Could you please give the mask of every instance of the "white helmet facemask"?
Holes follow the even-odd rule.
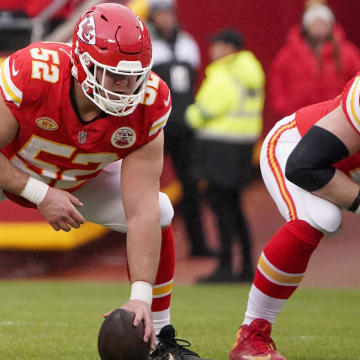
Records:
[[[106,113],[117,116],[125,116],[133,112],[139,103],[143,98],[147,81],[150,73],[152,64],[144,69],[140,61],[120,61],[117,67],[108,66],[100,63],[95,60],[87,53],[79,54],[79,59],[86,74],[86,78],[81,84],[84,94],[100,108]],[[131,94],[120,94],[107,89],[104,87],[106,76],[110,74],[119,75],[130,77],[134,77],[134,87]]]

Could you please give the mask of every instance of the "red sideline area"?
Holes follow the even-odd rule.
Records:
[[[125,263],[124,235],[110,231],[103,227],[89,223],[84,224],[79,230],[73,230],[68,233],[62,232],[55,232],[47,223],[36,209],[24,208],[10,201],[6,200],[0,204],[0,278],[46,275],[55,273],[76,267],[92,258],[100,267],[104,260],[109,265],[109,257],[114,259],[114,264],[119,265]],[[161,190],[167,193],[175,205],[181,197],[181,188],[176,179],[170,160],[165,157],[164,170],[161,179]]]
[[[127,281],[124,236],[118,233],[108,232],[96,241],[92,241],[79,247],[64,251],[41,251],[37,250],[27,251],[13,249],[0,251],[0,278],[28,278],[44,280],[53,279],[116,281]],[[308,270],[302,284],[306,286],[313,286],[325,288],[360,288],[360,278],[358,274],[359,233],[357,216],[348,212],[344,212],[343,224],[336,236],[325,238],[311,259]],[[284,222],[260,178],[256,178],[244,193],[243,202],[252,232],[253,242],[253,254],[255,262],[265,244]],[[188,243],[179,209],[175,206],[176,215],[173,222],[176,248],[176,262],[175,279],[176,283],[193,283],[198,277],[209,273],[216,265],[216,261],[212,259],[188,258]],[[218,246],[217,234],[214,225],[214,219],[204,199],[203,206],[203,218],[206,232],[210,245]],[[12,214],[7,214],[3,207],[4,203],[0,205],[1,216],[20,216],[22,210],[17,207],[11,207]],[[239,266],[241,262],[238,246],[234,245],[234,252],[235,263]],[[162,179],[165,188],[172,183],[170,176]],[[167,159],[166,168],[171,165]],[[0,240],[3,233],[0,226]],[[79,231],[75,229],[74,234]]]
[[[67,233],[62,231],[56,232],[49,226],[36,209],[32,209],[24,208],[8,200],[0,204],[0,250],[10,250],[47,251],[66,251],[75,249],[95,240],[103,237],[110,231],[106,228],[92,223],[86,223],[78,230],[74,230]],[[181,197],[181,187],[177,181],[170,162],[166,157],[163,174],[161,181],[161,190],[168,194],[173,204],[177,203]]]
[[[40,222],[44,221],[39,212],[35,209],[30,209],[24,208],[10,201],[5,201],[0,204],[0,227],[2,222]]]

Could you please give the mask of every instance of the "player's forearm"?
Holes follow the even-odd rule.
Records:
[[[27,182],[29,175],[25,173],[12,164],[1,152],[0,155],[0,188],[1,188],[15,194],[20,194],[24,188]]]
[[[127,221],[127,250],[130,278],[131,282],[140,281],[144,281],[154,285],[158,267],[161,245],[161,234],[160,221],[158,216],[147,216],[141,216]]]

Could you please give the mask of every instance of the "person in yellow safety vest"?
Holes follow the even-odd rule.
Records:
[[[199,279],[199,282],[211,282],[252,281],[254,271],[251,252],[251,234],[241,204],[241,194],[251,178],[253,149],[262,131],[262,113],[264,101],[264,94],[265,76],[261,65],[253,53],[244,49],[244,40],[242,34],[233,29],[224,29],[210,38],[209,52],[212,63],[206,68],[205,77],[195,98],[195,103],[189,106],[186,112],[186,121],[195,133],[196,141],[193,151],[194,161],[194,173],[197,179],[207,180],[207,194],[210,205],[217,219],[221,248],[221,252],[218,265],[214,272],[207,276]],[[232,249],[232,242],[236,239],[240,242],[242,255],[242,267],[239,273],[234,274],[232,263],[233,258]]]

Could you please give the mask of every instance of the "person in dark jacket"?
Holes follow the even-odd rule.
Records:
[[[193,136],[184,120],[185,109],[193,102],[195,77],[200,64],[200,52],[197,44],[191,35],[181,29],[177,20],[174,0],[150,0],[149,17],[148,21],[153,45],[153,71],[163,78],[171,90],[173,109],[169,118],[167,129],[164,133],[165,137],[165,150],[170,156],[177,175],[181,183],[183,192],[181,204],[182,215],[191,247],[190,256],[214,256],[214,252],[207,246],[202,224],[200,202],[197,182],[190,171],[191,167]]]

